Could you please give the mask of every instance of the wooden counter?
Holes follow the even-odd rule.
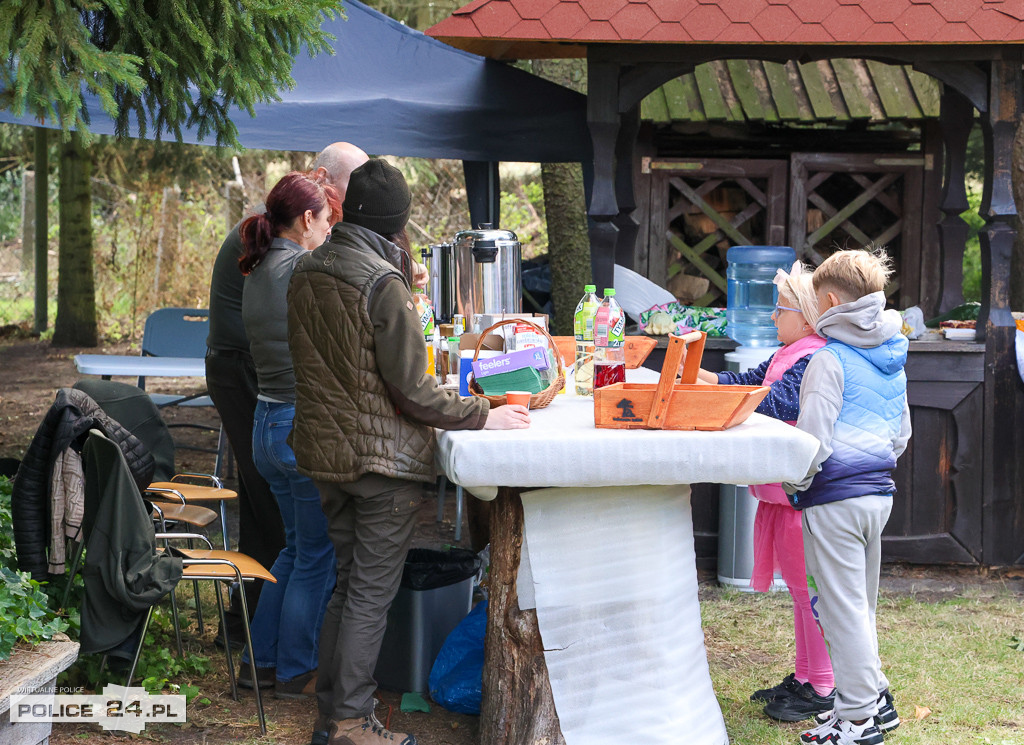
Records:
[[[906,369],[914,435],[905,454],[900,458],[895,475],[897,490],[893,510],[883,537],[883,560],[922,563],[978,563],[982,556],[984,432],[984,402],[985,344],[972,341],[939,340],[911,341]],[[718,550],[719,484],[692,484],[694,533],[698,565],[708,569],[716,567]],[[725,354],[737,347],[731,339],[708,337],[703,366],[712,371],[725,370]],[[660,370],[668,337],[658,337],[658,344],[644,366]]]

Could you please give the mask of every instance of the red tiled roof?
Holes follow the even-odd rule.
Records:
[[[503,40],[502,49],[534,52],[534,56],[580,56],[586,43],[686,42],[691,43],[765,44],[805,43],[828,44],[916,44],[1013,43],[1024,42],[1024,0],[475,0],[426,31],[430,35],[471,51],[495,50],[482,42]],[[558,48],[539,54],[540,45],[558,42]]]

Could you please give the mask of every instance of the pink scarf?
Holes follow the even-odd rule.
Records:
[[[797,341],[783,347],[774,354],[766,372],[763,385],[769,386],[781,378],[786,371],[802,358],[816,351],[826,344],[826,340],[817,334],[810,334]],[[758,499],[769,503],[789,505],[789,499],[779,484],[752,485],[749,488],[750,493]],[[795,421],[791,421],[787,424],[795,425]]]

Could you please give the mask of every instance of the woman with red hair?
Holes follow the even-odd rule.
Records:
[[[258,379],[259,391],[253,430],[253,461],[277,500],[285,530],[285,546],[270,570],[278,582],[264,586],[252,623],[253,646],[259,686],[275,686],[277,698],[304,698],[313,688],[317,669],[319,634],[326,605],[334,586],[334,552],[316,485],[297,471],[295,456],[287,442],[293,423],[295,408],[295,379],[288,343],[287,314],[287,291],[294,265],[303,255],[324,243],[334,223],[341,219],[341,204],[336,188],[308,173],[292,172],[283,177],[267,195],[264,212],[247,218],[239,229],[244,249],[238,264],[245,278],[241,311]],[[254,684],[243,671],[239,683],[250,688]]]

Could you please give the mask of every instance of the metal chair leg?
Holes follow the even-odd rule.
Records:
[[[237,684],[234,664],[228,637],[225,635],[225,651],[231,688],[231,693],[233,700],[238,700]],[[221,628],[227,629],[224,605],[219,581],[214,580],[214,588],[217,600],[218,609],[220,618]]]
[[[141,653],[141,651],[150,622],[153,611],[153,606],[149,607],[144,620],[142,626],[139,640],[131,666],[125,683],[126,687],[130,687]]]
[[[244,584],[239,577],[239,590],[242,609],[243,627],[245,635],[245,641],[248,651],[250,659],[249,663],[257,705],[260,726],[262,734],[266,735],[266,725],[261,693],[258,678],[254,652],[251,635],[247,605],[244,589]]]
[[[200,589],[198,580],[193,580],[192,585],[193,583],[197,623],[197,631],[201,636],[204,632],[204,623],[200,599]],[[189,549],[193,549],[193,539],[189,538],[186,544]]]
[[[455,529],[454,538],[455,542],[459,542],[461,539],[463,516],[464,499],[463,486],[456,486],[456,506]]]
[[[176,598],[176,593],[177,585],[170,591],[170,602],[173,620],[173,626],[177,651],[179,658],[183,658],[184,654],[180,624],[178,614],[178,608]]]
[[[226,514],[226,507],[225,500],[220,500],[220,508],[219,506],[221,525],[222,529],[223,547],[225,551],[230,551]]]

